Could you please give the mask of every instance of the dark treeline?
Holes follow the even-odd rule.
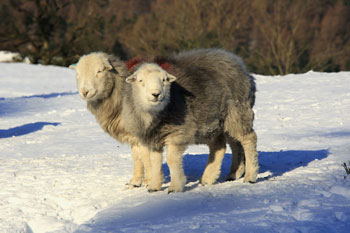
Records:
[[[33,63],[68,65],[77,61],[80,55],[99,50],[115,54],[125,60],[137,55],[162,55],[189,49],[214,47],[223,48],[237,54],[243,58],[252,72],[271,75],[306,72],[310,69],[324,72],[350,70],[350,0],[101,0],[97,1],[83,0],[1,0],[0,11],[0,50],[8,50],[20,53],[30,58]]]

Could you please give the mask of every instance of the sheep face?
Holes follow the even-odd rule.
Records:
[[[76,71],[76,77],[78,89],[81,98],[88,102],[98,101],[104,99],[108,97],[112,91],[114,87],[114,75],[116,71],[110,63],[107,56],[102,53],[94,53],[81,57],[75,69]]]
[[[169,101],[170,95],[170,88],[171,82],[175,82],[176,77],[168,73],[156,64],[144,64],[133,74],[126,79],[126,82],[133,84],[133,95],[137,104],[139,104],[144,111],[155,111],[157,112],[163,110]]]

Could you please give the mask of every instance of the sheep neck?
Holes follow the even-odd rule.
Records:
[[[137,104],[137,100],[133,100],[135,99],[128,97],[123,100],[123,108],[122,117],[125,124],[126,130],[136,136],[140,139],[145,142],[149,139],[152,134],[153,130],[160,124],[161,120],[161,115],[159,111],[149,111],[145,110]]]
[[[118,82],[117,79],[110,95],[105,99],[87,103],[87,108],[92,112],[96,119],[103,129],[113,137],[119,141],[123,142],[125,140],[122,140],[123,127],[121,127],[121,119],[120,115],[122,108],[122,81]],[[115,129],[118,129],[118,132],[115,132]]]

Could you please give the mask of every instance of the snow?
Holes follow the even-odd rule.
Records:
[[[292,74],[284,76],[267,76],[255,75],[258,89],[255,110],[256,115],[255,126],[258,137],[260,171],[257,184],[246,184],[241,181],[223,182],[230,166],[230,150],[225,156],[222,168],[222,175],[217,185],[201,186],[198,181],[204,169],[208,153],[207,147],[203,145],[189,147],[184,157],[184,166],[188,181],[184,193],[167,194],[166,190],[169,185],[169,170],[164,162],[165,181],[162,191],[150,194],[143,188],[128,189],[125,185],[132,176],[132,163],[129,146],[118,143],[102,131],[78,95],[73,71],[66,68],[15,63],[0,63],[0,155],[0,232],[145,232],[350,232],[350,179],[343,179],[346,174],[341,164],[350,160],[350,123],[348,119],[350,112],[350,72],[330,73],[309,72],[304,74]]]
[[[12,52],[6,51],[0,51],[0,62],[12,62],[15,58],[21,56],[19,55],[21,54]]]

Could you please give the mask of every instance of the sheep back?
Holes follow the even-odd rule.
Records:
[[[241,59],[234,55],[223,50],[215,49],[202,49],[181,53],[175,56],[163,57],[156,57],[153,61],[159,64],[167,64],[167,71],[177,78],[176,82],[172,83],[170,93],[170,102],[165,109],[152,119],[156,121],[150,126],[146,127],[142,123],[142,116],[135,120],[134,127],[127,130],[139,137],[144,143],[149,144],[154,148],[160,149],[171,139],[172,143],[181,144],[206,144],[211,140],[226,131],[228,127],[235,127],[238,134],[245,134],[251,132],[253,125],[253,114],[252,109],[255,99],[255,83],[253,78],[248,73]],[[235,125],[228,125],[227,118],[232,119],[228,122]],[[134,110],[137,109],[137,103],[132,103],[136,106]],[[133,116],[134,120],[138,116]]]

